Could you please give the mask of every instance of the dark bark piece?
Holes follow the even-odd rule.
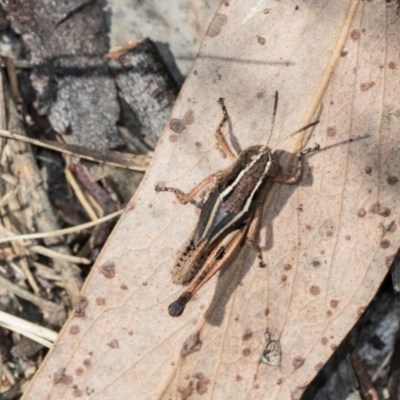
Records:
[[[391,268],[391,272],[393,287],[396,292],[400,292],[400,252],[398,252],[394,260]]]
[[[114,50],[107,56],[111,58],[109,63],[121,96],[125,102],[134,113],[127,128],[134,133],[150,148],[154,148],[169,116],[179,90],[178,86],[162,60],[154,43],[149,39],[145,39]]]
[[[61,134],[72,133],[65,139],[73,144],[100,149],[115,147],[123,143],[118,137],[115,124],[118,119],[119,111],[114,82],[109,73],[104,55],[108,49],[108,43],[106,17],[101,5],[80,1],[74,1],[63,3],[58,2],[54,3],[41,0],[28,1],[12,0],[4,4],[4,8],[20,31],[27,46],[30,50],[33,64],[31,79],[37,94],[36,108],[41,115],[47,115],[56,131]]]
[[[383,398],[382,393],[389,386],[389,390],[397,391],[398,368],[397,355],[392,355],[392,361],[391,372],[388,367],[388,359],[392,353],[396,340],[399,336],[400,326],[400,302],[392,290],[390,279],[386,279],[375,299],[349,334],[317,376],[307,388],[303,395],[301,400],[327,400],[346,400],[349,394],[359,388],[350,360],[349,352],[356,351],[360,360],[366,372],[371,378],[374,386]]]
[[[32,153],[25,143],[10,140],[9,145],[14,154],[11,169],[18,180],[20,184],[19,196],[21,204],[24,204],[24,209],[30,208],[32,210],[34,222],[38,231],[47,232],[60,229],[56,216],[50,203],[44,186],[43,181]],[[80,269],[74,264],[61,260],[54,260],[53,264],[55,271],[61,274],[65,288],[73,305],[77,303],[82,282],[80,274]],[[7,113],[9,117],[7,125],[7,129],[20,134],[24,134],[16,108],[13,102],[9,100],[7,103],[9,108]],[[48,237],[44,241],[46,245],[54,250],[64,254],[71,254],[68,246],[64,244],[64,237]]]
[[[12,347],[11,352],[12,356],[18,358],[22,358],[29,357],[34,355],[40,350],[44,347],[44,346],[28,338],[24,337],[22,337],[20,341],[14,346]]]
[[[397,333],[397,335],[391,360],[390,367],[388,387],[391,399],[398,399],[400,395],[400,329]]]

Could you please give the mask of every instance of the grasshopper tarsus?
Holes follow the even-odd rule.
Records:
[[[261,268],[265,268],[266,266],[265,262],[261,259],[259,261],[259,267]]]
[[[304,149],[304,150],[300,152],[299,157],[301,159],[306,155],[312,152],[320,150],[320,146],[317,142],[314,146],[315,147]]]
[[[187,303],[188,303],[192,296],[192,294],[188,292],[184,292],[179,298],[168,306],[168,309],[170,316],[175,317],[179,317],[183,312],[185,308]]]
[[[247,246],[254,250],[256,253],[257,251],[257,257],[259,261],[259,267],[264,268],[266,265],[263,259],[261,248],[255,241],[254,239],[250,239],[249,236],[246,241]]]

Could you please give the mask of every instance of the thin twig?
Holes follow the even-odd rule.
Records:
[[[0,200],[0,208],[5,206],[8,202],[10,200],[15,196],[19,189],[19,186],[15,186],[14,189],[6,193]]]
[[[84,209],[91,220],[94,221],[98,219],[98,216],[89,202],[86,198],[74,176],[68,168],[67,167],[64,171],[66,179],[69,184],[74,192],[78,200]]]
[[[52,232],[28,234],[20,235],[12,237],[4,238],[0,239],[0,244],[9,242],[17,240],[36,239],[41,239],[56,236],[60,236],[81,231],[92,227],[112,219],[122,214],[125,210],[120,210],[91,222],[86,223],[72,227],[53,231]]]
[[[21,258],[19,263],[23,272],[25,275],[29,284],[33,290],[35,294],[38,294],[40,291],[40,289],[32,273],[29,268],[28,262],[26,258]]]
[[[14,316],[4,312],[0,310],[0,326],[13,331],[21,334],[49,348],[51,347],[53,343],[58,337],[58,333],[46,328],[42,327],[20,318]]]
[[[0,130],[0,136],[6,138],[20,141],[44,148],[45,148],[86,159],[96,162],[123,168],[142,172],[146,171],[151,161],[151,157],[144,155],[139,155],[128,153],[91,149],[75,145],[63,143],[59,143],[55,141],[43,140],[34,139],[5,130]]]
[[[47,257],[55,259],[61,259],[70,262],[78,264],[83,264],[87,265],[92,263],[91,262],[88,258],[79,257],[61,253],[45,247],[43,246],[38,245],[34,245],[26,248],[31,251],[40,254]]]
[[[32,303],[41,309],[50,312],[54,310],[57,306],[57,304],[47,300],[41,298],[17,285],[12,283],[7,279],[0,275],[0,286],[2,286],[17,296]]]

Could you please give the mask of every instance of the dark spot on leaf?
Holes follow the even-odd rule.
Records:
[[[300,368],[304,363],[305,362],[305,358],[300,356],[295,356],[292,362],[293,367],[296,369]]]
[[[84,394],[83,390],[81,390],[77,388],[76,388],[74,389],[73,389],[72,393],[73,397],[82,397]]]
[[[114,339],[112,340],[108,343],[106,344],[111,348],[116,349],[116,348],[118,349],[119,348],[119,344],[117,339]]]
[[[314,285],[313,284],[310,288],[310,294],[314,295],[315,296],[319,295],[320,293],[320,288],[318,286]]]
[[[327,136],[332,138],[332,137],[336,136],[337,133],[336,128],[337,127],[328,127],[327,132]]]
[[[216,14],[211,24],[207,33],[208,37],[214,37],[218,36],[221,32],[223,26],[227,24],[228,20],[229,19],[225,16],[227,15],[220,14]]]
[[[397,225],[395,221],[391,221],[393,222],[390,225],[390,226],[387,231],[391,233],[394,233],[397,229]]]
[[[99,306],[101,306],[105,304],[106,302],[105,298],[101,297],[97,297],[96,300],[96,304]]]
[[[264,37],[257,35],[257,40],[259,44],[264,45],[265,45],[266,41]]]
[[[398,182],[398,178],[395,176],[391,175],[387,177],[387,183],[390,185],[394,185]]]
[[[264,311],[265,316],[268,316],[270,312],[269,308],[266,308],[265,313]]]
[[[331,301],[330,299],[330,304],[332,308],[336,308],[338,305],[339,301],[334,299],[332,299]]]
[[[177,134],[171,134],[169,137],[170,142],[174,143],[178,141],[179,137]]]
[[[331,317],[333,314],[331,310],[328,310],[326,313],[328,317]]]
[[[54,384],[60,384],[71,385],[73,381],[73,379],[71,375],[66,374],[66,368],[60,367],[53,375],[53,380]]]
[[[80,327],[77,325],[72,325],[69,330],[69,333],[73,335],[75,335],[79,333],[80,331]]]
[[[120,287],[122,290],[127,290],[128,288],[126,284],[121,284]]]
[[[193,385],[193,381],[189,381],[191,382],[188,382],[188,386],[186,388],[178,387],[177,391],[181,394],[181,399],[183,400],[187,400],[193,393],[194,389]]]
[[[195,120],[193,111],[190,108],[185,114],[183,118],[183,123],[186,127],[186,125],[191,125]]]
[[[386,249],[390,247],[390,241],[387,239],[383,239],[382,241],[381,239],[380,246],[381,248]]]
[[[181,133],[182,132],[184,128],[184,124],[182,120],[177,118],[172,118],[170,122],[170,128],[173,132],[177,133]]]
[[[85,310],[87,307],[89,303],[86,297],[84,296],[80,296],[77,306],[75,308],[74,312],[74,316],[78,318],[83,318],[85,315]]]
[[[349,235],[345,235],[345,240],[350,241],[351,240],[351,236]]]
[[[372,172],[372,167],[367,166],[364,170],[366,174],[370,175]]]
[[[354,41],[356,41],[360,39],[360,31],[356,29],[353,29],[350,33],[350,38]]]
[[[206,393],[207,392],[207,388],[209,381],[209,379],[201,372],[197,373],[194,376],[196,380],[196,391],[201,395]]]
[[[77,376],[81,376],[83,375],[85,371],[82,367],[78,367],[75,371],[75,373]]]
[[[313,267],[317,268],[321,266],[321,264],[320,260],[315,258],[315,259],[312,260],[312,263]]]
[[[109,262],[106,262],[100,266],[100,271],[106,278],[110,279],[115,277],[116,272],[115,263],[111,261],[107,261]]]
[[[391,62],[388,63],[389,70],[390,69],[395,69],[396,67],[396,63],[391,61]]]
[[[348,53],[348,48],[344,47],[343,46],[340,52],[340,55],[341,57],[345,57]]]
[[[281,277],[281,281],[282,283],[286,282],[287,278],[287,276],[283,274]]]
[[[387,207],[382,207],[379,211],[379,215],[383,217],[387,217],[391,214],[391,210]]]
[[[242,379],[241,375],[237,375],[236,377],[236,381],[241,381]]]
[[[253,335],[253,332],[249,329],[247,329],[242,336],[242,340],[245,341],[249,340]]]
[[[338,346],[336,345],[338,344],[332,343],[330,346],[330,347],[332,350],[336,350]]]
[[[127,213],[135,209],[136,205],[134,202],[130,202],[125,208],[125,213]]]
[[[245,357],[249,356],[251,352],[252,351],[248,348],[247,348],[243,350],[242,353]]]
[[[200,339],[199,333],[200,332],[196,331],[187,338],[184,343],[181,350],[180,355],[182,357],[186,357],[187,355],[200,350],[202,343]]]
[[[277,385],[281,385],[283,381],[281,378],[279,378],[276,383]]]
[[[366,212],[364,208],[360,209],[357,213],[358,217],[362,218],[363,217],[366,215]]]
[[[327,345],[329,340],[328,339],[327,337],[322,337],[321,340],[322,345],[326,346]]]
[[[283,269],[287,271],[291,270],[292,267],[291,264],[287,263],[288,264],[285,264],[283,268],[285,268]]]
[[[371,81],[367,82],[364,82],[360,84],[360,90],[363,92],[367,91],[372,88],[375,84],[375,82]]]
[[[91,364],[91,360],[87,358],[83,360],[83,365],[87,367],[89,367]]]
[[[380,210],[381,205],[379,204],[381,203],[377,202],[375,203],[371,206],[369,211],[374,214],[378,214]]]

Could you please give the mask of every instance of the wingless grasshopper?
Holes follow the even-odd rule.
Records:
[[[272,150],[266,145],[255,145],[244,150],[237,156],[231,149],[222,133],[222,128],[228,119],[228,113],[224,103],[224,99],[220,98],[218,102],[222,106],[223,117],[216,131],[215,137],[221,148],[234,162],[231,166],[208,177],[186,194],[175,188],[156,186],[155,191],[168,191],[173,192],[180,203],[185,204],[193,201],[194,197],[208,187],[204,198],[198,223],[196,228],[182,249],[172,270],[172,279],[175,284],[189,285],[180,297],[170,305],[168,309],[171,316],[177,317],[182,314],[187,303],[200,288],[231,258],[244,242],[252,249],[257,252],[260,267],[265,267],[260,246],[256,241],[262,215],[263,205],[270,186],[267,182],[290,184],[297,183],[301,177],[303,166],[303,159],[306,154],[319,149],[319,145],[303,150],[298,155],[296,172],[291,175],[279,173],[279,166],[274,158]],[[276,91],[271,133],[274,125],[278,99],[278,94]],[[317,124],[318,120],[294,132],[299,133]]]

